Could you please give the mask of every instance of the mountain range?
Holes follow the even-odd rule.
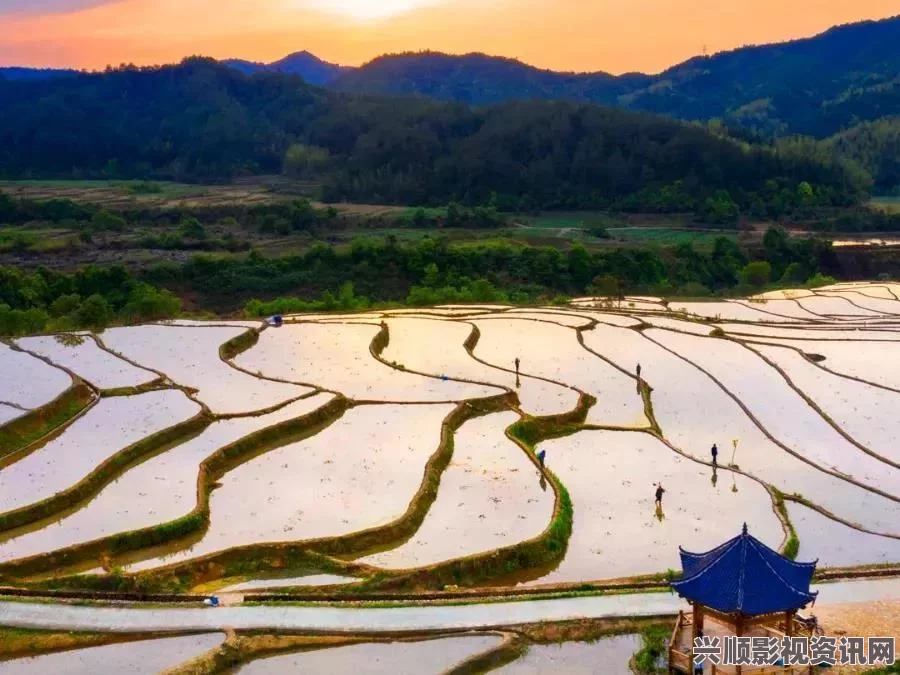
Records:
[[[281,72],[249,77],[213,59],[191,58],[177,65],[142,69],[130,67],[52,79],[0,81],[0,179],[47,178],[167,179],[194,182],[220,182],[234,177],[284,172],[317,183],[324,200],[438,206],[456,200],[468,205],[492,205],[504,210],[546,208],[611,208],[646,212],[697,211],[707,223],[728,219],[740,208],[778,215],[796,207],[801,196],[822,207],[855,203],[867,189],[840,165],[816,154],[784,153],[769,145],[737,143],[719,130],[658,115],[580,102],[531,100],[507,102],[491,106],[471,106],[426,98],[348,94],[310,85],[298,76]]]
[[[477,54],[456,56],[432,52],[409,53],[381,56],[358,68],[330,64],[304,50],[268,64],[235,59],[224,60],[225,64],[251,76],[265,71],[300,75],[308,83],[343,92],[386,95],[414,95],[478,105],[493,104],[515,99],[541,99],[596,103],[663,114],[686,120],[723,120],[729,127],[765,137],[799,134],[825,138],[862,122],[900,113],[900,16],[880,21],[869,21],[835,27],[817,36],[783,43],[748,47],[691,59],[656,75],[634,73],[617,76],[606,73],[562,73],[536,68],[513,59]],[[0,76],[9,79],[40,78],[72,74],[71,70],[59,71],[0,68]]]

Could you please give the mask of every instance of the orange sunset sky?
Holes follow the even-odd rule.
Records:
[[[518,58],[534,65],[560,70],[625,72],[630,71],[658,72],[707,48],[710,53],[747,44],[779,41],[813,34],[840,23],[891,16],[900,11],[897,0],[596,0],[0,0],[0,65],[18,65],[93,68],[122,63],[151,64],[172,62],[191,54],[270,61],[304,48],[327,60],[357,66],[381,53],[427,49],[458,53],[477,51]]]

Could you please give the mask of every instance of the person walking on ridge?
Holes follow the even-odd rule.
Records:
[[[718,449],[716,444],[714,443],[711,449],[712,461],[712,463],[713,467],[717,467],[717,463]]]
[[[662,498],[665,491],[661,483],[659,483],[656,490],[655,495],[655,504],[661,508]]]
[[[538,452],[537,457],[542,468],[545,464],[546,450],[542,450]]]
[[[515,371],[517,376],[519,375],[520,365],[520,360],[517,356],[514,361],[515,367]]]
[[[636,367],[636,373],[639,380],[641,377],[642,368],[639,362]]]

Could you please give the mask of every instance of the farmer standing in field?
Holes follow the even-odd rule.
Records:
[[[659,483],[656,490],[655,495],[655,504],[661,507],[662,498],[665,491],[661,483]]]
[[[542,450],[538,452],[537,457],[542,468],[545,464],[546,450]]]
[[[515,367],[516,375],[519,375],[520,365],[520,360],[517,356],[514,361]]]
[[[718,449],[716,444],[714,443],[711,449],[712,461],[712,463],[713,467],[717,467],[717,463]]]
[[[642,368],[640,364],[638,363],[636,367],[636,373],[639,380],[641,377]]]

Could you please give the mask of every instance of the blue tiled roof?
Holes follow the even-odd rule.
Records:
[[[755,615],[799,609],[815,599],[817,594],[808,590],[817,563],[798,563],[786,558],[747,533],[746,525],[739,536],[705,553],[693,553],[680,549],[683,571],[682,579],[670,584],[681,596],[721,612]]]

